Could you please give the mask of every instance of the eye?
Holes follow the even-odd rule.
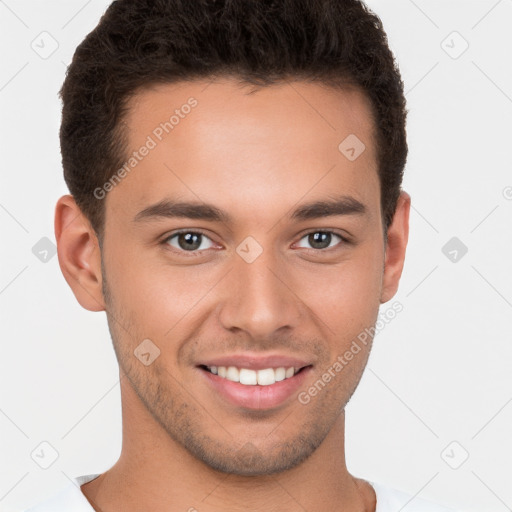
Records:
[[[213,244],[212,240],[202,233],[191,231],[182,231],[173,234],[165,239],[162,243],[167,244],[181,252],[195,252],[211,248]]]
[[[308,234],[304,236],[300,241],[304,240],[311,246],[305,248],[309,248],[319,250],[330,248],[336,246],[340,242],[332,244],[338,239],[344,242],[348,242],[348,240],[340,235],[329,231],[316,231]],[[300,245],[299,241],[299,247],[304,247],[306,246]]]

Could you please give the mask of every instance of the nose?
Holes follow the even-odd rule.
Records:
[[[284,263],[278,264],[271,250],[265,250],[256,260],[250,263],[235,255],[234,267],[228,275],[227,280],[224,284],[225,288],[224,299],[220,308],[219,319],[223,327],[231,332],[238,331],[244,331],[254,339],[267,339],[281,330],[293,330],[298,326],[302,305],[289,271],[286,272]]]

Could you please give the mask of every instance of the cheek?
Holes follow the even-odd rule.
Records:
[[[382,279],[382,260],[376,256],[375,247],[370,250],[362,250],[336,267],[320,267],[309,273],[303,275],[302,291],[297,294],[305,300],[309,308],[325,322],[335,334],[344,333],[343,337],[351,335],[374,322],[378,314],[380,303],[380,294]]]
[[[184,266],[179,267],[166,264],[163,257],[157,263],[150,258],[144,259],[141,254],[133,254],[118,258],[116,264],[108,274],[108,279],[111,284],[118,305],[129,318],[131,323],[138,327],[140,333],[146,336],[162,337],[177,324],[182,322],[193,309],[201,307],[201,301],[221,278],[223,274],[220,268]]]

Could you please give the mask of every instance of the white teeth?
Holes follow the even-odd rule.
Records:
[[[280,367],[280,368],[275,369],[275,381],[281,381],[285,379],[286,377],[286,371],[284,367]]]
[[[250,385],[255,385],[258,383],[257,380],[257,372],[253,370],[247,369],[240,369],[239,376],[239,381],[241,384]]]
[[[227,379],[234,382],[239,382],[239,369],[233,366],[231,366],[227,368],[226,379]]]
[[[262,369],[257,371],[244,368],[239,368],[232,366],[227,367],[223,366],[210,366],[212,367],[207,367],[212,373],[228,380],[246,385],[256,385],[267,386],[294,376],[299,370],[299,368],[290,367],[288,368],[283,367]]]
[[[260,370],[257,373],[257,381],[259,385],[270,385],[275,383],[275,372],[276,371],[271,368]]]

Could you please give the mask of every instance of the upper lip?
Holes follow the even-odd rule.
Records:
[[[235,354],[231,355],[225,355],[211,358],[200,362],[199,366],[217,367],[222,366],[226,367],[233,366],[239,368],[258,370],[270,368],[276,368],[283,367],[287,368],[292,367],[299,369],[312,364],[311,362],[305,359],[293,356],[274,354],[261,355],[241,354]]]

